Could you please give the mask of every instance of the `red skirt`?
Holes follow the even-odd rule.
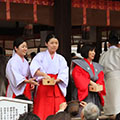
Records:
[[[24,97],[27,97],[30,101],[32,97],[31,96],[31,89],[30,84],[27,83],[23,94],[26,96]],[[15,96],[17,95],[13,94],[13,98],[17,97]]]
[[[66,101],[65,98],[62,93],[58,85],[57,84],[53,86],[48,86],[42,85],[42,82],[40,82],[40,84],[37,89],[37,91],[34,97],[34,102],[33,111],[36,115],[40,117],[41,120],[46,120],[46,119],[49,115],[53,115],[54,114],[59,110],[59,106],[61,103]],[[57,76],[57,75],[48,75],[55,78],[56,80]]]
[[[32,97],[31,96],[31,89],[30,84],[27,83],[23,94],[24,94],[30,101]],[[12,98],[15,98],[16,96],[13,92]],[[7,92],[6,95],[7,97]]]

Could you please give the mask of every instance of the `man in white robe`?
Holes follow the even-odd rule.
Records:
[[[100,64],[104,66],[104,70],[103,71],[105,75],[106,94],[105,98],[104,113],[107,115],[119,114],[120,112],[120,48],[117,47],[118,41],[118,37],[116,35],[112,35],[110,34],[109,38],[109,42],[110,46],[109,50],[102,55],[101,56],[99,62]]]

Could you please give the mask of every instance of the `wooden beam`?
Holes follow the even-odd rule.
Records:
[[[40,6],[40,5],[36,8],[39,8],[37,10],[38,22],[36,22],[43,25],[54,26],[54,8],[51,6]]]
[[[0,35],[15,35],[19,36],[23,34],[23,32],[24,28],[20,28],[10,27],[12,28],[5,27],[1,27],[0,30]]]
[[[100,54],[102,51],[102,44],[101,40],[102,36],[102,32],[100,31],[100,27],[96,27],[96,52],[95,61],[98,62],[99,60]]]
[[[5,20],[6,18],[6,3],[2,2],[4,3],[0,2],[0,20]]]
[[[4,41],[2,40],[6,41],[4,40],[8,41],[6,40],[11,41],[12,41],[16,39],[16,36],[14,34],[13,36],[9,35],[0,35],[0,41]]]
[[[10,20],[8,21],[23,21],[27,23],[34,23],[33,6],[33,4],[14,3],[10,3]],[[54,27],[55,25],[54,11],[55,11],[53,6],[49,6],[37,5],[37,20],[39,21],[35,22],[42,25],[46,25]],[[106,10],[99,9],[95,9],[87,8],[86,14],[87,20],[87,25],[94,26],[106,26],[107,24],[107,16]],[[72,26],[78,26],[83,25],[83,8],[79,8],[71,7],[71,20]],[[116,11],[110,10],[110,26],[115,27],[116,27],[120,26],[120,12],[118,11]],[[4,2],[0,2],[0,20],[6,20],[6,3]],[[58,19],[62,19],[59,17],[60,15],[58,12]],[[58,6],[59,8],[59,5]]]
[[[78,26],[83,24],[83,9],[81,8],[73,8],[72,6],[71,11],[71,16],[72,26]]]
[[[86,15],[87,13],[87,25],[94,26],[106,26],[107,24],[107,17],[106,10],[92,9],[88,8],[87,11]]]

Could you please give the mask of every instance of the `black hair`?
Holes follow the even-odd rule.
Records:
[[[33,51],[31,54],[30,52],[31,59],[33,59],[36,55],[35,51],[34,53]]]
[[[20,116],[18,120],[40,120],[40,118],[38,116],[31,112],[27,112],[29,113],[25,113],[21,115]]]
[[[48,120],[53,120],[54,116],[55,115],[50,115],[45,119]]]
[[[115,31],[111,31],[109,35],[109,37],[108,42],[112,45],[117,45],[119,41],[119,36],[117,32]]]
[[[81,49],[81,56],[85,58],[88,58],[88,54],[90,50],[91,51],[95,49],[95,46],[91,44],[84,44]]]
[[[0,49],[0,55],[5,55],[5,51],[1,46]]]
[[[68,113],[64,111],[63,112],[59,112],[56,114],[54,116],[52,120],[71,120],[71,116],[70,113]]]
[[[23,37],[20,37],[16,39],[13,43],[13,50],[16,46],[16,48],[20,47],[18,46],[24,42],[26,42]]]
[[[45,42],[48,43],[51,38],[56,38],[58,40],[54,33],[51,33],[47,35]]]
[[[75,53],[71,53],[71,57],[73,57],[77,55]]]
[[[70,115],[73,117],[76,116],[79,112],[80,101],[78,100],[72,100],[68,102],[68,105],[66,109],[67,112],[71,114]]]

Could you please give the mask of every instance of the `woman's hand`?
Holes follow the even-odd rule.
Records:
[[[23,81],[27,83],[28,83],[39,86],[38,82],[34,81],[37,79],[35,78],[30,78],[29,80],[27,79]]]
[[[90,80],[89,91],[94,92],[99,92],[103,90],[103,85],[96,84],[95,82],[91,81]]]
[[[55,82],[55,84],[61,82],[61,80],[60,79],[56,79]]]
[[[36,78],[31,78],[28,80],[30,84],[36,85],[39,86],[39,84],[40,83],[36,82]]]
[[[91,81],[90,80],[90,85],[94,86],[92,87],[97,87],[98,86],[95,82]]]
[[[58,83],[62,81],[60,79],[56,79],[57,84]]]
[[[45,73],[44,73],[43,77],[47,79],[51,79],[51,77]]]
[[[89,91],[94,92],[96,92],[96,90],[98,86],[95,82],[91,81],[90,80]]]
[[[42,77],[50,79],[51,77],[45,73],[40,71],[39,69],[38,69],[35,74],[35,76],[42,76]]]
[[[35,85],[31,84],[30,87],[32,91],[35,87]]]

